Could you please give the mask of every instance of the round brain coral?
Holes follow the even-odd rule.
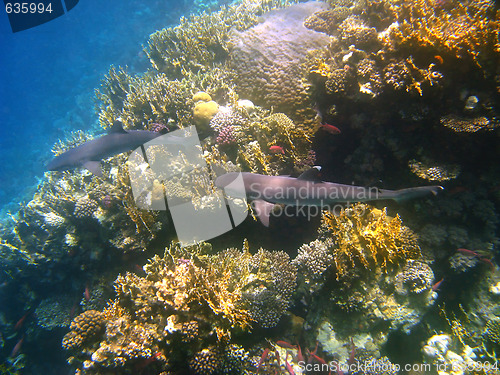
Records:
[[[210,121],[217,113],[219,109],[219,105],[213,100],[207,102],[201,101],[195,104],[193,111],[193,117],[195,124],[201,128],[201,130],[205,130],[209,128],[208,126]]]

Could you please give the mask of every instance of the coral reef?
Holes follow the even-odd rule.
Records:
[[[424,338],[424,360],[450,374],[454,368],[482,365],[498,357],[500,276],[497,257],[500,196],[498,186],[498,107],[499,9],[492,0],[451,2],[423,0],[365,1],[330,0],[325,3],[303,3],[288,7],[289,1],[238,2],[215,12],[181,18],[180,25],[152,33],[145,50],[154,68],[142,74],[129,74],[126,69],[111,67],[95,94],[100,125],[107,129],[119,116],[127,129],[145,129],[164,132],[196,124],[201,140],[201,150],[210,170],[247,171],[271,175],[296,174],[318,163],[325,178],[343,183],[397,189],[438,180],[446,189],[435,199],[421,199],[381,209],[363,203],[351,206],[336,216],[325,210],[316,238],[317,222],[283,222],[285,230],[260,232],[250,221],[213,242],[228,246],[248,235],[257,250],[251,253],[247,242],[241,249],[203,243],[188,248],[172,245],[142,266],[145,259],[162,250],[174,237],[168,211],[143,210],[151,200],[165,200],[165,192],[180,202],[192,201],[196,209],[217,204],[203,196],[212,193],[213,182],[194,173],[168,178],[167,172],[155,174],[142,160],[128,160],[125,154],[104,160],[102,179],[82,170],[47,173],[30,199],[0,225],[0,354],[15,353],[0,368],[0,373],[14,373],[26,357],[18,347],[26,335],[26,352],[31,354],[45,336],[69,327],[62,343],[77,374],[173,373],[226,374],[285,372],[283,360],[297,372],[301,342],[307,361],[370,364],[387,368],[386,373],[395,373],[390,361],[402,361],[391,340],[393,336],[410,346],[411,360],[420,361],[418,339],[424,332],[443,333]],[[92,134],[79,131],[54,145],[53,153],[57,155],[92,138]],[[129,182],[139,177],[153,188],[141,197],[134,197]],[[186,167],[182,152],[171,156],[173,171]],[[153,148],[148,162],[160,161],[169,151]],[[114,298],[109,304],[104,280],[114,280]],[[341,132],[333,137],[323,130],[326,124],[337,125]]]
[[[116,299],[98,317],[105,319],[105,331],[97,330],[103,322],[95,317],[96,311],[88,310],[75,319],[63,341],[65,349],[74,349],[87,342],[86,350],[76,353],[72,361],[89,373],[98,373],[102,370],[137,365],[152,358],[164,369],[181,365],[188,355],[189,368],[193,371],[206,374],[219,373],[224,369],[235,374],[248,364],[246,352],[229,342],[233,334],[247,331],[253,326],[271,327],[277,324],[282,314],[287,310],[295,286],[296,270],[284,252],[272,252],[261,249],[251,256],[246,243],[242,251],[232,248],[213,255],[210,244],[201,244],[193,247],[182,249],[174,244],[166,250],[164,257],[155,256],[144,267],[145,277],[130,273],[119,276],[115,282]],[[98,348],[91,343],[97,332],[101,332]],[[94,326],[88,321],[99,321]]]
[[[188,18],[182,17],[178,26],[157,31],[151,35],[145,50],[154,68],[160,72],[164,73],[173,78],[179,78],[191,72],[203,71],[212,67],[226,59],[229,55],[230,33],[233,29],[240,31],[247,29],[256,24],[260,15],[272,9],[281,7],[288,2],[275,1],[255,2],[245,1],[241,3],[222,7],[220,11],[209,13],[204,12],[199,15],[193,15]]]
[[[323,237],[332,238],[335,244],[334,259],[338,279],[345,276],[351,267],[360,266],[370,269],[377,265],[385,270],[391,265],[397,265],[405,259],[417,259],[420,255],[420,250],[415,235],[409,228],[404,226],[399,216],[388,219],[386,211],[372,208],[365,204],[358,204],[346,209],[338,216],[326,211],[323,212],[321,231]]]

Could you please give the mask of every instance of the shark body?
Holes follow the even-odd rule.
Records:
[[[115,121],[108,134],[86,142],[57,156],[47,165],[47,169],[53,171],[61,171],[83,166],[96,175],[102,176],[102,172],[100,162],[101,160],[118,154],[124,152],[132,150],[158,137],[163,134],[158,132],[141,130],[124,130],[120,121]]]
[[[253,202],[256,213],[259,219],[265,226],[269,226],[269,217],[274,205],[279,204],[302,206],[313,206],[324,207],[339,203],[356,202],[362,202],[391,199],[398,201],[416,198],[428,195],[435,195],[444,188],[440,186],[425,186],[396,190],[379,189],[374,187],[368,188],[359,186],[347,185],[321,181],[317,179],[308,179],[318,173],[317,168],[315,173],[307,171],[298,178],[283,176],[272,176],[243,172],[241,174],[247,198]],[[238,176],[239,172],[232,172],[220,176],[216,179],[215,185],[223,190],[230,196],[231,192],[231,184]]]

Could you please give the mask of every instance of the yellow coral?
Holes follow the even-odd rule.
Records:
[[[193,117],[195,124],[203,128],[207,128],[210,121],[217,113],[219,109],[219,105],[213,100],[207,102],[203,101],[196,103],[193,109]]]
[[[194,102],[202,101],[204,102],[208,102],[212,100],[212,98],[208,93],[201,91],[196,93],[195,93],[192,98]]]
[[[336,266],[338,278],[344,275],[350,267],[354,267],[359,264],[366,268],[371,269],[376,265],[380,266],[382,270],[386,271],[389,264],[397,264],[406,259],[416,259],[421,253],[414,233],[408,228],[403,225],[399,216],[392,218],[387,217],[386,209],[380,211],[365,204],[356,204],[351,208],[347,208],[338,217],[327,211],[323,212],[321,231],[325,232],[327,236],[331,236],[336,244],[334,251],[334,261]]]

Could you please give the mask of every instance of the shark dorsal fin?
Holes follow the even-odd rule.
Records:
[[[304,172],[296,179],[301,180],[316,182],[322,182],[322,180],[320,177],[320,172],[321,168],[320,166],[316,166],[309,169]]]
[[[121,133],[125,134],[127,133],[126,130],[123,129],[123,125],[121,121],[117,120],[116,119],[113,123],[113,124],[108,133],[109,134],[117,134]]]

